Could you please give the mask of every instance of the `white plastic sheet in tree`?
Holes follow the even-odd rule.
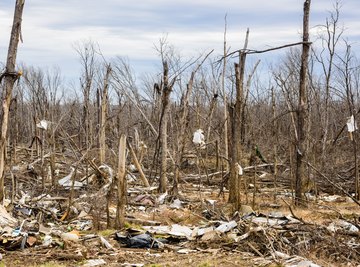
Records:
[[[236,165],[236,171],[239,176],[242,176],[243,174],[243,169],[239,163],[234,164]]]
[[[48,121],[44,120],[41,120],[37,125],[36,123],[37,128],[44,129],[42,130],[47,130],[48,128]]]
[[[358,129],[358,128],[353,115],[352,115],[348,118],[347,123],[348,132],[352,133],[353,132]]]
[[[193,137],[193,143],[196,145],[200,146],[202,149],[205,145],[205,138],[203,132],[203,130],[201,129],[199,129],[195,131]]]

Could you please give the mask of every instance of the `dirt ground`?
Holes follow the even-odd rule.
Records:
[[[218,250],[202,252],[200,251],[185,255],[179,254],[172,252],[161,252],[152,250],[136,249],[137,250],[124,249],[113,256],[103,255],[98,255],[98,257],[103,259],[108,263],[104,266],[142,266],[141,263],[145,266],[172,266],[176,267],[193,266],[205,267],[216,266],[222,266],[226,267],[237,266],[254,266],[255,262],[250,260],[251,256],[238,252],[227,252]],[[50,255],[42,254],[38,251],[32,252],[28,251],[23,253],[7,253],[3,260],[3,266],[42,266],[46,267],[67,266],[80,266],[86,263],[86,261],[68,260],[52,260]],[[58,253],[60,254],[65,252],[63,251]]]

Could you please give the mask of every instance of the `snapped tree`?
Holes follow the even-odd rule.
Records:
[[[307,82],[308,62],[310,49],[309,36],[309,20],[310,6],[311,0],[306,0],[304,3],[303,30],[302,57],[301,55],[300,83],[299,90],[298,107],[296,111],[297,119],[297,132],[296,147],[295,151],[296,155],[295,183],[295,205],[303,205],[304,196],[303,193],[303,183],[305,175],[305,162],[304,162],[306,150],[305,151],[306,141],[306,120],[308,115],[307,108],[308,104],[307,95]]]
[[[16,81],[22,73],[15,70],[18,45],[19,41],[21,37],[21,30],[22,16],[25,0],[17,0],[15,5],[15,9],[12,28],[10,40],[8,51],[7,60],[5,71],[1,76],[4,80],[4,90],[2,102],[1,132],[0,143],[0,200],[2,203],[4,196],[4,175],[6,155],[7,136],[9,116],[9,112],[12,95],[13,88]]]

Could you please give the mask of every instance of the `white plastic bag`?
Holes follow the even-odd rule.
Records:
[[[352,133],[353,132],[358,129],[358,128],[353,115],[352,114],[349,118],[348,116],[347,124],[348,132]]]
[[[200,146],[202,149],[205,145],[205,138],[203,132],[203,130],[201,129],[199,129],[195,131],[193,137],[193,143],[196,145]]]
[[[243,169],[239,163],[234,164],[236,165],[236,171],[239,176],[242,176],[243,174]]]
[[[44,120],[41,120],[37,125],[36,123],[37,128],[44,129],[42,130],[47,130],[48,128],[48,121]]]

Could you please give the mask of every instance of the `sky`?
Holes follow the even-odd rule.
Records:
[[[25,0],[22,27],[23,42],[19,46],[17,62],[42,68],[59,67],[63,76],[68,79],[75,79],[80,76],[81,68],[79,56],[73,46],[89,39],[96,42],[107,59],[117,56],[126,57],[136,73],[150,73],[159,68],[159,57],[154,47],[159,44],[160,39],[167,35],[167,40],[184,57],[196,57],[213,49],[215,55],[221,55],[223,51],[223,42],[225,14],[227,19],[227,43],[231,51],[242,48],[245,36],[246,28],[250,29],[249,43],[248,48],[260,50],[301,41],[303,6],[303,0],[170,0],[140,0],[136,1],[122,0],[63,0],[59,1],[39,0]],[[359,16],[360,0],[341,0],[340,21],[346,29],[344,35],[351,43],[354,51],[360,51],[360,23]],[[1,0],[0,5],[0,62],[5,62],[12,24],[15,0]],[[318,25],[323,24],[334,6],[336,0],[312,0],[311,7],[310,24],[313,39]]]

